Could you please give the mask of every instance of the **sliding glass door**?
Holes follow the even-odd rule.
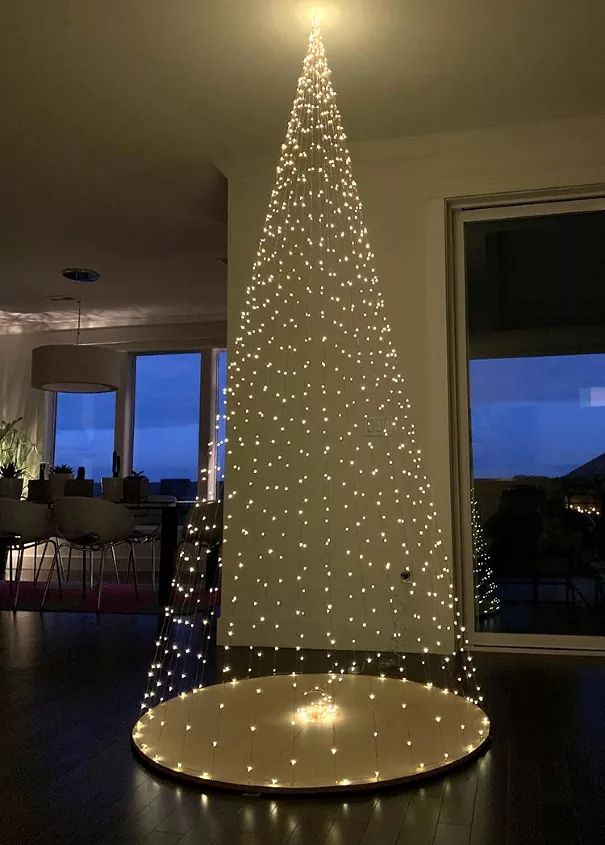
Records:
[[[457,448],[457,511],[458,549],[463,568],[466,620],[472,621],[475,643],[573,648],[603,648],[605,631],[605,322],[605,202],[594,199],[454,210],[455,266],[453,298]]]

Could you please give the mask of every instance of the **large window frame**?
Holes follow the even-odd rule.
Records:
[[[465,627],[471,646],[479,649],[512,651],[531,650],[573,654],[603,652],[605,648],[605,638],[597,636],[538,634],[515,634],[504,632],[487,632],[477,630],[475,613],[471,517],[471,436],[469,414],[469,401],[467,297],[464,226],[470,222],[553,215],[605,210],[605,186],[596,186],[590,190],[567,190],[502,197],[487,197],[453,200],[447,203],[448,241],[448,265],[447,300],[450,372],[450,406],[452,461],[452,519],[455,568],[455,578],[462,592]]]
[[[216,494],[215,474],[216,458],[215,430],[217,407],[217,368],[218,354],[225,350],[225,346],[211,346],[188,345],[164,347],[150,343],[143,348],[124,348],[121,386],[116,395],[116,409],[114,433],[114,449],[122,456],[122,471],[124,475],[132,470],[134,431],[135,371],[136,356],[151,354],[174,354],[199,352],[201,356],[200,411],[197,494],[199,498],[213,498]],[[46,393],[45,404],[45,424],[43,458],[48,465],[52,463],[55,447],[57,398],[55,393]]]

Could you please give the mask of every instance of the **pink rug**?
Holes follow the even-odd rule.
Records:
[[[156,591],[148,584],[139,585],[139,596],[135,596],[133,582],[126,584],[104,583],[102,591],[100,613],[160,613]],[[93,591],[87,590],[86,597],[82,597],[81,585],[73,580],[67,587],[63,587],[61,596],[55,582],[49,588],[44,608],[45,611],[62,611],[97,612],[97,596],[96,587]],[[44,590],[44,582],[35,584],[31,581],[21,581],[18,605],[19,610],[40,611]],[[10,594],[10,585],[8,581],[0,581],[0,610],[12,610],[14,594]],[[196,609],[202,609],[211,603],[212,597],[205,593],[202,603]]]

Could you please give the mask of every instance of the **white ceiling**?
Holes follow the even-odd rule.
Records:
[[[305,48],[311,7],[323,7],[323,30],[346,128],[352,140],[378,139],[555,117],[605,112],[605,2],[599,0],[331,0],[319,4],[293,0],[21,0],[5,5],[1,27],[0,122],[0,323],[8,330],[17,319],[23,327],[71,321],[73,303],[49,303],[49,296],[74,293],[59,273],[64,266],[90,266],[102,272],[102,283],[86,292],[93,323],[100,325],[224,316],[226,299],[225,252],[226,182],[210,162],[222,157],[278,150]]]

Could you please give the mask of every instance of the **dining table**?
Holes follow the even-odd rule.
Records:
[[[176,500],[172,497],[155,496],[151,499],[138,502],[119,502],[125,507],[134,512],[135,518],[140,519],[159,516],[160,534],[160,547],[158,581],[158,602],[161,607],[169,604],[174,576],[175,560],[179,539],[179,521],[183,514],[188,512],[195,504],[195,500]]]
[[[159,516],[159,530],[160,548],[158,578],[158,604],[162,607],[169,604],[171,595],[175,568],[175,559],[179,542],[179,523],[195,504],[195,500],[178,500],[170,496],[154,496],[153,498],[136,502],[128,501],[116,502],[132,511],[135,517],[139,519]],[[4,578],[4,569],[7,557],[7,544],[0,539],[0,578]],[[39,502],[45,504],[49,502]]]

